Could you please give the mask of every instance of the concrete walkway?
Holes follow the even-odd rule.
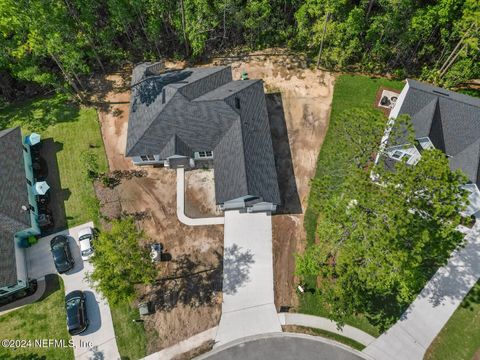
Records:
[[[25,306],[33,303],[39,300],[43,295],[46,289],[46,284],[45,277],[41,277],[43,278],[37,279],[37,290],[32,295],[22,298],[10,303],[0,307],[0,316],[4,315],[8,313],[19,309]]]
[[[177,187],[176,191],[177,201],[177,216],[180,222],[186,225],[192,226],[213,225],[224,224],[224,217],[197,218],[190,218],[185,215],[185,176],[183,168],[177,168]]]
[[[334,321],[322,317],[304,314],[292,313],[279,313],[278,315],[281,325],[295,325],[325,330],[354,340],[361,344],[367,346],[375,340],[376,338],[367,333],[354,327],[345,324],[342,329],[339,329]]]
[[[204,343],[208,341],[213,341],[214,338],[217,331],[217,327],[214,327],[195,335],[172,346],[164,349],[160,351],[149,355],[142,359],[147,360],[169,360],[177,356],[192,350],[200,346]]]
[[[465,296],[480,278],[480,221],[477,222],[474,227],[466,236],[466,246],[453,252],[447,265],[439,269],[396,324],[367,347],[364,352],[377,360],[421,360],[429,346],[457,308]]]
[[[274,304],[273,277],[272,246],[272,226],[270,213],[243,213],[236,210],[225,211],[224,246],[224,256],[223,265],[224,269],[222,314],[216,337],[216,346],[224,344],[240,338],[264,333],[281,332],[281,327]]]

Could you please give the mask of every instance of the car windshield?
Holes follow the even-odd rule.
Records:
[[[81,252],[83,256],[90,255],[93,251],[93,249],[91,248],[87,248],[89,249],[84,250]]]
[[[69,328],[71,329],[77,327],[79,324],[79,310],[80,298],[78,297],[76,298],[71,299],[66,303],[67,317],[67,323]]]
[[[79,237],[80,242],[82,240],[88,239],[91,239],[91,235],[90,234],[86,234]]]

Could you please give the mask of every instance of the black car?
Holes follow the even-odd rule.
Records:
[[[86,330],[88,326],[89,322],[87,316],[85,297],[85,293],[79,290],[75,290],[66,295],[65,299],[65,303],[67,316],[67,327],[70,334],[73,335],[79,334]]]
[[[73,268],[74,264],[74,260],[70,251],[69,242],[67,237],[62,235],[58,235],[51,240],[50,244],[54,262],[56,268],[59,273],[64,273]]]

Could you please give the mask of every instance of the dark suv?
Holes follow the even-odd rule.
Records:
[[[67,316],[67,327],[70,334],[73,335],[79,334],[86,330],[88,326],[89,322],[88,322],[84,292],[79,290],[75,290],[66,295],[65,299],[65,303]]]
[[[73,268],[74,264],[74,260],[70,251],[69,242],[67,237],[62,235],[58,235],[51,240],[50,244],[54,262],[56,268],[59,273],[64,273],[68,271]]]

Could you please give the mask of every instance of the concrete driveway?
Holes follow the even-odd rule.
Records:
[[[224,243],[224,255],[223,266],[224,270],[222,314],[215,341],[219,345],[241,338],[258,334],[282,331],[274,303],[273,278],[272,245],[272,227],[270,213],[247,213],[231,210],[225,212]]]
[[[61,275],[64,283],[66,294],[74,290],[81,290],[86,293],[87,313],[90,323],[86,331],[80,335],[72,336],[75,345],[74,354],[76,359],[118,359],[120,358],[115,339],[115,335],[109,306],[107,301],[98,293],[92,288],[85,278],[85,273],[93,271],[93,266],[87,261],[82,261],[78,241],[78,230],[86,226],[94,227],[92,222],[63,231],[40,239],[38,243],[32,247],[27,249],[27,264],[30,276],[34,276],[40,278],[48,274],[57,273],[55,268],[50,250],[50,240],[55,236],[60,234],[67,235],[70,239],[70,247],[75,260],[75,265],[73,269],[66,273]]]

